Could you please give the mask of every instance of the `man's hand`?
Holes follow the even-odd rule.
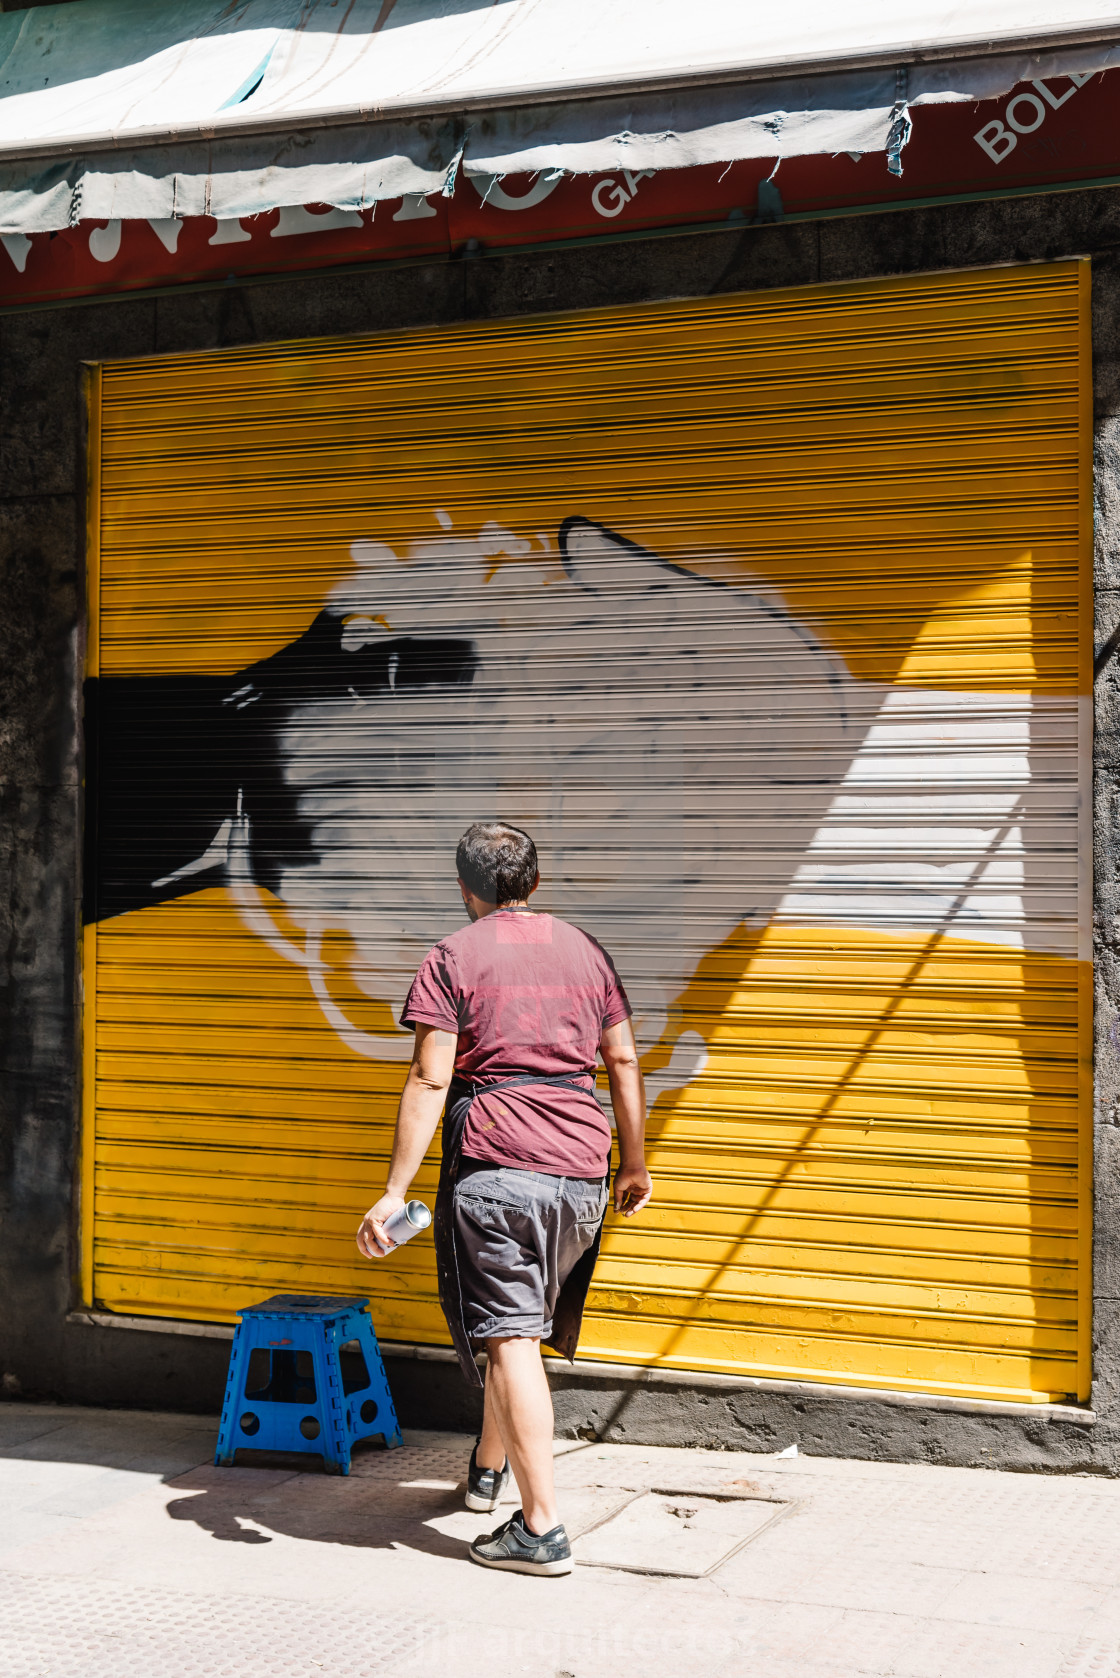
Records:
[[[357,1233],[357,1244],[360,1251],[367,1258],[386,1256],[397,1245],[384,1233],[383,1222],[404,1205],[403,1197],[386,1194],[380,1198],[364,1217]]]
[[[636,1166],[620,1166],[614,1180],[614,1200],[615,1210],[628,1217],[643,1209],[650,1201],[652,1194],[652,1180],[644,1164]]]

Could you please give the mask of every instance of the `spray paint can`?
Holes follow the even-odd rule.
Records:
[[[408,1202],[384,1221],[382,1227],[387,1237],[398,1247],[429,1226],[432,1221],[432,1214],[425,1204],[417,1199]]]

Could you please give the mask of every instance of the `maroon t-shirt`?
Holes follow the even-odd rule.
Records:
[[[487,1083],[526,1073],[575,1074],[595,1066],[603,1029],[630,1016],[628,1000],[609,956],[588,934],[548,914],[500,909],[459,930],[433,947],[417,972],[401,1015],[402,1025],[429,1024],[458,1035],[455,1071],[471,1081]],[[463,1141],[463,1154],[482,1161],[567,1176],[594,1177],[607,1173],[612,1130],[587,1078],[587,1089],[529,1084],[477,1097],[469,1110]]]

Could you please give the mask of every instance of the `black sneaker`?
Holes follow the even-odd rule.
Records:
[[[562,1523],[540,1537],[531,1533],[524,1524],[522,1511],[518,1510],[512,1518],[493,1533],[480,1535],[469,1548],[470,1558],[481,1565],[492,1568],[545,1576],[563,1575],[572,1572],[573,1564],[570,1545]]]
[[[470,1459],[465,1505],[467,1509],[476,1512],[492,1512],[497,1506],[508,1484],[510,1473],[508,1457],[501,1471],[479,1467],[477,1463],[477,1440]]]

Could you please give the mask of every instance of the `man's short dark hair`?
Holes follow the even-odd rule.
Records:
[[[479,899],[499,905],[526,900],[538,878],[538,860],[534,843],[530,836],[521,830],[500,822],[471,824],[458,843],[456,861],[459,878]]]

